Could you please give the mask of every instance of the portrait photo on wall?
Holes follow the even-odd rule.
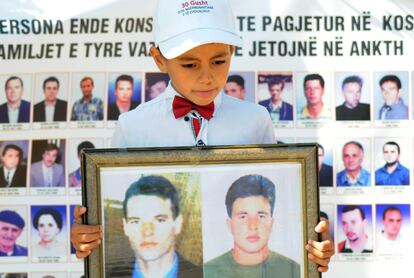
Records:
[[[356,205],[352,204],[348,205],[337,205],[337,253],[373,253],[373,240],[372,236],[373,232],[372,223],[372,205]]]
[[[329,122],[332,118],[332,114],[331,99],[333,95],[331,80],[331,75],[326,72],[322,73],[310,72],[299,72],[295,73],[296,79],[296,105],[297,121],[302,121],[307,122],[311,121]]]
[[[0,141],[0,152],[1,156],[0,163],[0,194],[2,189],[19,187],[22,188],[27,186],[27,176],[28,154],[29,140],[20,140],[18,141]]]
[[[104,144],[103,139],[96,138],[84,139],[76,138],[74,139],[68,139],[68,152],[67,156],[68,160],[68,186],[71,190],[71,188],[75,188],[79,189],[79,194],[81,187],[81,181],[80,158],[80,154],[82,149],[91,148],[103,148]]]
[[[104,104],[106,93],[106,78],[105,73],[72,73],[71,92],[70,121],[102,121],[104,118]]]
[[[336,139],[336,187],[371,187],[371,140],[368,138],[346,139]]]
[[[0,124],[8,124],[25,123],[29,123],[31,118],[32,84],[32,75],[28,74],[19,74],[17,75],[0,75],[0,89],[3,91],[0,94]]]
[[[48,139],[44,140],[32,140],[32,151],[30,171],[30,187],[46,187],[50,188],[55,187],[65,187],[65,147],[66,143],[65,139]]]
[[[322,139],[318,138],[297,138],[297,143],[311,143],[316,142],[318,149],[318,163],[319,183],[319,187],[325,188],[333,188],[333,152],[332,148],[333,146],[332,139],[326,137]],[[327,191],[322,193],[328,193]]]
[[[66,205],[53,205],[48,206],[40,205],[32,205],[31,208],[31,242],[31,252],[32,262],[66,262],[68,250],[67,245],[68,240],[66,219],[67,219]]]
[[[30,230],[30,222],[27,216],[27,206],[16,206],[0,206],[0,262],[24,262],[28,260],[28,230]]]
[[[26,273],[7,272],[8,273],[0,273],[0,278],[27,278],[28,276],[28,274]]]
[[[412,237],[410,206],[409,204],[376,204],[376,252],[379,254],[407,254],[412,251],[411,248],[413,242]]]
[[[33,122],[45,122],[49,123],[54,122],[66,122],[67,120],[68,103],[69,77],[67,73],[44,73],[35,75],[35,84],[33,118]]]
[[[147,102],[156,98],[162,94],[163,94],[168,85],[170,81],[170,79],[167,73],[157,72],[146,72],[145,75],[145,81],[144,85],[145,91],[145,102]]]
[[[386,121],[400,121],[409,119],[409,97],[408,76],[408,72],[404,71],[399,71],[397,72],[374,72],[374,102],[375,108],[374,110],[375,120]]]
[[[367,72],[336,72],[335,75],[334,87],[335,93],[335,113],[337,121],[370,121],[371,118],[370,113],[371,109],[370,108],[371,98],[370,100],[371,85],[370,74]]]
[[[293,115],[294,111],[293,106],[294,101],[293,78],[293,74],[290,72],[258,72],[258,82],[257,93],[258,103],[267,109],[274,124],[280,122],[293,121]]]
[[[319,217],[316,169],[316,145],[269,146],[264,148],[246,147],[208,147],[198,150],[190,148],[159,148],[151,150],[138,149],[121,152],[114,150],[87,150],[82,154],[86,183],[94,186],[82,186],[85,193],[83,204],[88,206],[88,224],[102,224],[104,228],[103,244],[98,253],[91,254],[86,264],[88,275],[104,275],[111,277],[142,275],[152,277],[178,273],[179,277],[221,277],[225,274],[235,274],[228,277],[273,277],[276,270],[290,277],[319,277],[315,265],[309,262],[304,247],[306,239],[317,238],[314,229]],[[164,267],[151,268],[153,262]],[[98,170],[95,163],[101,165]],[[251,260],[257,262],[252,266]]]
[[[142,86],[142,73],[108,73],[108,99],[107,120],[111,120],[114,121],[118,120],[119,115],[125,112],[135,109],[141,102],[142,98],[141,94]]]
[[[255,85],[255,72],[230,72],[223,90],[226,95],[234,97],[238,99],[252,102],[256,102]]]
[[[412,142],[411,138],[392,138],[375,138],[374,142],[375,166],[375,186],[410,186],[410,169],[412,165]]]

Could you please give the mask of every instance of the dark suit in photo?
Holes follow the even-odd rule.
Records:
[[[347,107],[345,103],[341,105],[336,107],[336,120],[339,121],[369,121],[370,119],[370,105],[365,103],[358,103],[358,104],[355,108],[351,109]]]
[[[18,123],[26,123],[30,122],[30,102],[24,101],[26,100],[21,100],[21,103],[19,109],[18,119]],[[0,123],[10,123],[9,117],[8,114],[8,109],[7,102],[0,105]]]
[[[57,99],[56,98],[55,109],[53,119],[54,122],[59,122],[66,121],[67,119],[67,102],[63,100]],[[42,101],[34,105],[34,122],[44,122],[46,121],[45,102],[46,101]]]
[[[26,187],[26,166],[19,165],[17,167],[9,187]],[[0,188],[2,188],[7,187],[7,183],[4,170],[4,167],[0,167]]]
[[[108,105],[108,116],[107,120],[118,120],[118,118],[120,114],[120,112],[115,102],[113,103]],[[137,107],[139,104],[139,102],[131,102],[131,104],[129,110],[130,111]]]
[[[284,101],[282,101],[282,104],[279,113],[279,120],[282,121],[289,121],[293,120],[293,106],[290,104]],[[259,104],[265,107],[268,111],[270,114],[272,111],[272,102],[270,98],[259,102]]]
[[[320,183],[319,183],[321,187],[332,187],[333,185],[333,170],[332,166],[328,165],[323,163],[321,169],[319,173],[319,179]]]

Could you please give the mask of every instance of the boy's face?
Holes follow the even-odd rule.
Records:
[[[196,47],[181,55],[172,59],[165,59],[157,48],[152,48],[151,53],[160,70],[169,74],[173,86],[175,90],[192,102],[198,105],[206,105],[212,102],[223,88],[227,80],[233,48],[229,45],[216,43],[211,43]]]

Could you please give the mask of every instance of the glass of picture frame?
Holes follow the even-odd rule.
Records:
[[[319,220],[317,144],[280,144],[278,145],[147,148],[115,149],[94,149],[84,150],[81,155],[83,205],[89,209],[84,217],[84,223],[103,225],[104,233],[102,244],[85,261],[85,277],[135,277],[139,274],[149,277],[263,277],[273,277],[277,273],[283,277],[300,278],[311,278],[320,277],[317,266],[309,260],[304,247],[309,239],[318,240],[318,236],[314,229]]]

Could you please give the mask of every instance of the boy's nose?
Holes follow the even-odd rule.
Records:
[[[199,77],[199,81],[202,83],[206,84],[211,83],[213,79],[211,70],[209,69],[206,69],[202,70]]]

